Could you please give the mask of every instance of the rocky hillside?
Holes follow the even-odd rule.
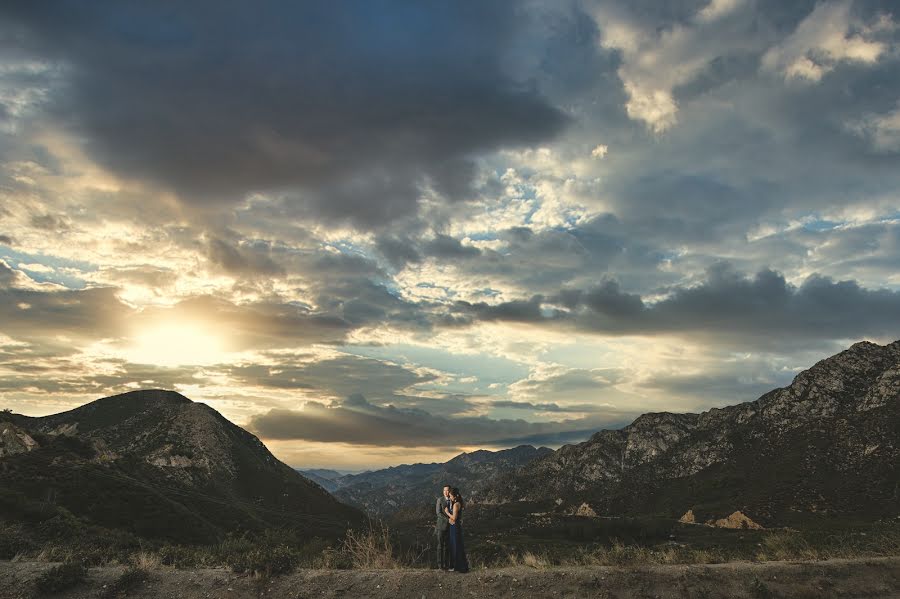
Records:
[[[365,509],[368,513],[381,516],[396,515],[408,512],[417,516],[426,515],[433,511],[433,504],[443,485],[448,484],[459,487],[467,498],[477,498],[485,487],[499,476],[512,473],[533,460],[552,453],[551,449],[544,447],[536,448],[527,444],[506,450],[496,451],[480,450],[468,453],[463,453],[444,463],[402,465],[381,470],[346,476],[330,481],[338,486],[334,494],[342,500]]]
[[[770,391],[754,401],[697,413],[647,413],[620,430],[602,430],[583,443],[565,446],[530,465],[527,474],[505,476],[484,495],[488,503],[535,502],[558,512],[571,511],[586,502],[597,514],[654,514],[677,518],[691,508],[699,520],[722,517],[738,509],[763,525],[796,524],[835,517],[866,520],[900,515],[900,341],[884,346],[862,341],[798,374],[789,386]]]
[[[181,542],[209,542],[221,538],[226,533],[286,526],[322,536],[339,536],[349,524],[358,524],[365,518],[359,511],[335,500],[329,493],[274,457],[256,437],[230,422],[212,408],[170,391],[142,390],[100,399],[66,412],[38,418],[6,413],[0,431],[0,512],[29,520],[38,505],[42,512],[62,508],[84,522],[113,529],[122,529],[143,537],[161,538]]]

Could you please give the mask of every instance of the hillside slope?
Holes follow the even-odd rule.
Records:
[[[235,425],[213,409],[172,391],[144,390],[103,398],[66,412],[39,418],[7,414],[18,432],[35,441],[35,447],[0,458],[0,513],[8,518],[35,519],[34,509],[62,508],[86,522],[147,537],[183,542],[210,542],[221,538],[226,533],[286,526],[322,536],[340,536],[347,526],[365,521],[362,513],[337,501],[329,493],[274,457],[255,436]]]
[[[528,473],[505,476],[484,495],[488,503],[535,502],[560,513],[586,502],[599,514],[655,514],[675,518],[691,509],[699,520],[722,517],[738,509],[763,525],[799,524],[825,518],[873,520],[900,514],[900,341],[883,346],[862,341],[798,374],[789,386],[772,390],[756,400],[700,413],[647,413],[620,430],[602,430],[583,443],[565,446],[530,465]]]

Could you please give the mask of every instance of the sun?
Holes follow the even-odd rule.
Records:
[[[227,353],[222,337],[207,328],[198,324],[169,322],[141,329],[135,336],[133,344],[124,350],[125,356],[131,363],[148,364],[169,367],[195,365],[208,365],[225,362]]]

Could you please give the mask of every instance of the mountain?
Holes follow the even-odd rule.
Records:
[[[789,386],[772,390],[755,400],[699,413],[645,413],[621,430],[602,430],[583,443],[568,445],[530,464],[527,472],[504,476],[483,495],[488,503],[534,502],[554,511],[571,513],[584,502],[597,514],[651,514],[677,518],[691,509],[698,520],[720,518],[738,510],[762,525],[787,525],[831,518],[870,520],[900,515],[900,340],[884,346],[862,341],[798,374]]]
[[[393,516],[407,511],[417,515],[433,510],[433,503],[445,483],[459,488],[466,498],[475,498],[493,480],[500,475],[514,472],[535,459],[552,453],[551,449],[545,447],[537,448],[526,444],[510,449],[498,451],[480,450],[468,453],[463,453],[444,463],[402,465],[385,469],[344,476],[331,482],[338,485],[335,494],[339,499],[362,508],[371,514],[381,516]]]
[[[160,390],[141,390],[99,399],[69,411],[39,418],[6,413],[6,428],[0,431],[0,515],[31,519],[37,504],[42,512],[62,508],[81,521],[112,529],[123,529],[142,537],[185,542],[211,542],[222,538],[225,533],[285,527],[303,531],[311,536],[335,537],[366,518],[361,512],[337,501],[329,493],[274,457],[257,437],[235,425],[206,404],[194,402],[176,392]]]
[[[296,469],[299,473],[314,482],[318,484],[328,491],[332,492],[338,489],[340,485],[337,481],[345,475],[335,470],[327,469]]]

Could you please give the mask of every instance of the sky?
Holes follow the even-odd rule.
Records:
[[[356,469],[445,460],[462,451],[578,442],[600,429],[621,428],[643,412],[695,412],[752,400],[859,340],[885,344],[900,338],[900,6],[894,1],[685,0],[462,2],[97,2],[8,0],[0,8],[0,407],[43,416],[135,388],[167,388],[208,404],[261,438],[276,456],[292,466]]]

